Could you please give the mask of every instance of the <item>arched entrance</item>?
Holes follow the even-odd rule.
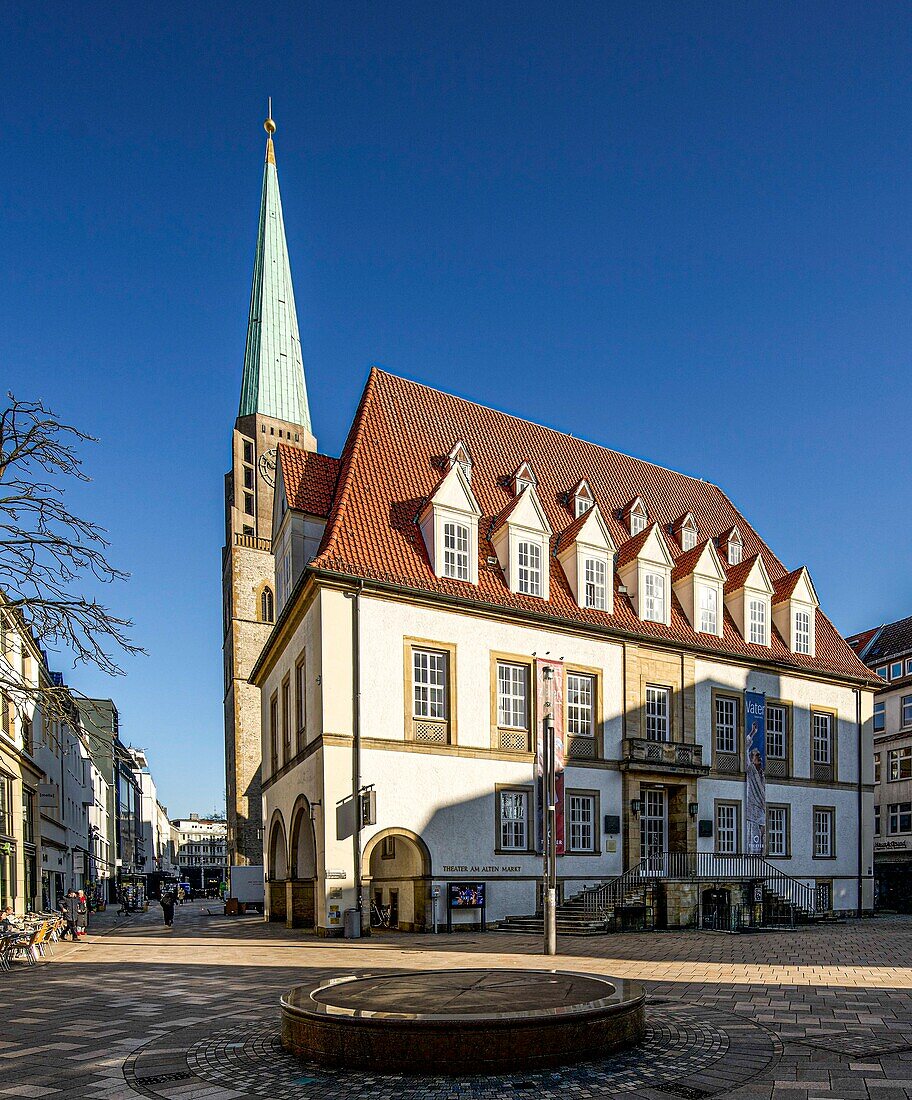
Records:
[[[302,795],[293,811],[290,848],[291,860],[291,926],[313,928],[315,924],[316,846],[310,805]]]
[[[268,887],[269,917],[270,921],[285,921],[287,913],[286,892],[286,880],[288,876],[288,866],[286,836],[284,822],[280,813],[276,810],[270,828],[268,848]]]
[[[382,831],[370,840],[364,850],[362,866],[362,880],[366,911],[373,902],[379,907],[389,907],[390,914],[389,928],[404,931],[424,931],[428,926],[430,908],[431,858],[427,846],[418,834],[405,829],[391,828]]]

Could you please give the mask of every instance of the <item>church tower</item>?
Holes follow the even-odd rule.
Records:
[[[274,564],[270,546],[277,442],[316,451],[311,424],[272,137],[275,131],[270,105],[263,180],[239,411],[233,430],[231,470],[225,476],[226,540],[222,555],[224,698],[229,865],[258,865],[263,863],[263,833],[261,787],[261,718],[259,690],[248,683],[249,674],[273,626],[276,610]]]

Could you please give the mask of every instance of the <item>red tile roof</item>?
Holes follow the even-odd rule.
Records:
[[[670,626],[639,620],[627,598],[617,593],[612,614],[577,606],[560,566],[552,566],[549,602],[509,591],[501,571],[485,568],[485,559],[494,553],[488,537],[491,522],[511,501],[509,475],[527,460],[538,476],[538,494],[553,531],[566,528],[565,488],[585,477],[602,508],[602,516],[617,546],[633,542],[617,515],[626,503],[641,495],[652,519],[665,528],[685,512],[691,511],[700,531],[711,538],[738,525],[748,559],[760,554],[773,582],[787,571],[719,487],[384,372],[372,369],[343,451],[332,510],[314,568],[417,590],[589,625],[747,659],[773,659],[785,665],[866,680],[871,676],[822,612],[816,618],[817,657],[792,654],[774,630],[771,648],[752,645],[742,638],[727,615],[722,638],[694,632],[676,599],[672,600]],[[443,461],[457,439],[463,441],[473,456],[472,488],[481,509],[478,586],[433,575],[415,517],[439,479]],[[681,549],[665,540],[673,557]]]
[[[616,568],[620,569],[636,558],[647,541],[657,524],[651,523],[636,535],[629,538],[619,546],[616,563]]]
[[[728,567],[724,590],[727,595],[739,591],[745,584],[760,554],[754,554],[736,565]]]
[[[784,575],[774,582],[774,592],[772,598],[772,603],[777,604],[789,599],[793,593],[804,567],[800,567]]]
[[[277,448],[282,466],[283,479],[289,507],[317,517],[329,517],[341,461],[326,455],[304,451],[280,442]]]
[[[691,575],[711,539],[705,539],[693,548],[679,555],[676,560],[672,572],[672,583]]]
[[[591,516],[593,509],[589,508],[571,522],[569,526],[563,531],[559,533],[558,540],[554,551],[561,550],[575,541],[580,531],[586,522]]]

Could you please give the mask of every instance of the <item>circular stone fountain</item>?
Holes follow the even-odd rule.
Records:
[[[391,1072],[468,1074],[505,1072],[597,1058],[638,1044],[645,1036],[645,992],[636,982],[556,970],[454,969],[429,971],[400,971],[334,978],[296,986],[282,997],[282,1046],[302,1058],[327,1065]]]

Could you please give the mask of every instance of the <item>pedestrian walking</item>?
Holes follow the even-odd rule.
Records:
[[[87,933],[88,919],[88,900],[83,890],[79,889],[77,892],[77,899],[78,903],[77,910],[77,919],[76,924],[77,936],[81,937],[85,937]]]
[[[173,925],[175,902],[175,896],[170,891],[162,894],[160,902],[163,912],[164,923],[168,928]]]
[[[79,942],[77,930],[79,902],[78,896],[75,890],[71,889],[67,893],[62,902],[60,908],[66,922],[62,938],[70,934],[74,942]]]

